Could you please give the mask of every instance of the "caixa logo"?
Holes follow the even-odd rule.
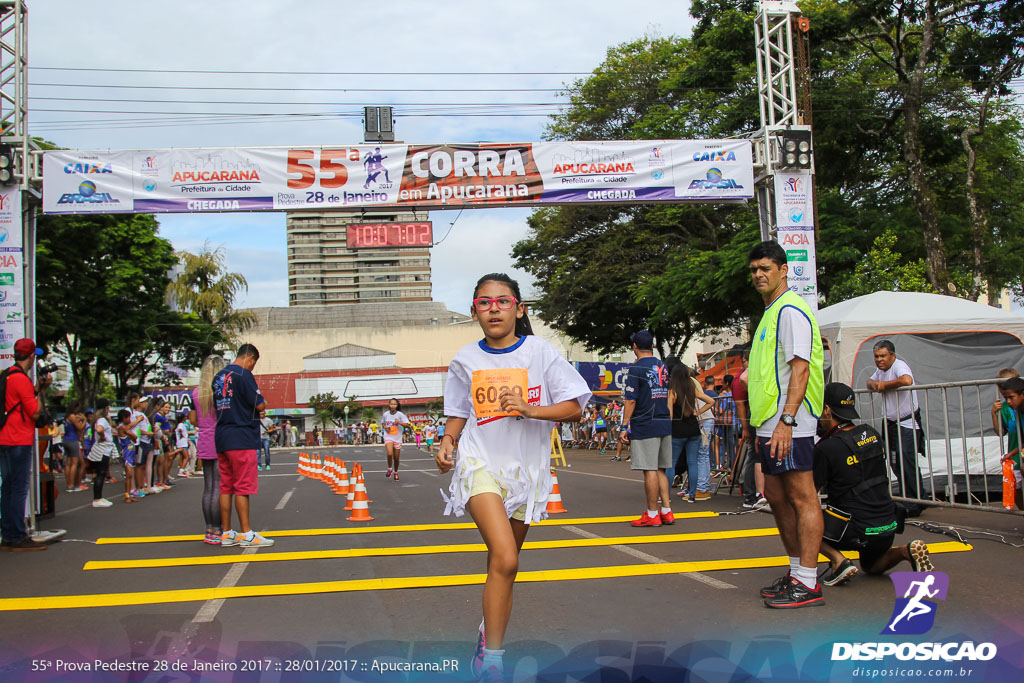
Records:
[[[949,577],[944,572],[895,572],[890,575],[896,595],[893,611],[881,635],[920,635],[929,631],[934,625],[939,600],[945,600],[949,586]],[[976,644],[972,641],[960,642],[894,642],[834,643],[831,655],[832,661],[851,660],[881,660],[892,655],[902,661],[957,661],[961,660],[986,661],[993,659],[998,652],[994,643],[982,643]]]

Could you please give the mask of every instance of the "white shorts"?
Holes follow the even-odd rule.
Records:
[[[390,443],[394,444],[394,449],[400,449],[402,445],[402,442],[399,436],[384,435],[384,444]]]

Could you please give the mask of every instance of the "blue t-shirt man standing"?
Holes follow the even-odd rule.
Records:
[[[653,355],[653,334],[646,329],[635,333],[631,338],[637,361],[629,370],[624,391],[625,401],[622,423],[630,426],[629,434],[624,429],[620,434],[620,440],[632,443],[631,469],[643,471],[647,508],[640,518],[631,522],[632,526],[639,527],[659,526],[674,523],[674,516],[669,505],[669,482],[663,470],[671,466],[671,423],[668,405],[668,374],[665,365]],[[658,508],[659,495],[663,506]]]
[[[212,382],[217,426],[214,434],[220,480],[220,506],[225,530],[219,539],[222,546],[240,545],[244,547],[270,547],[275,541],[263,537],[251,529],[249,518],[249,496],[258,493],[257,453],[260,443],[259,412],[267,407],[252,373],[260,354],[253,344],[243,344],[237,351],[235,361],[216,374]],[[242,533],[231,530],[231,506],[233,497]]]

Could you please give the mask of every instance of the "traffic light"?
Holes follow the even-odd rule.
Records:
[[[6,143],[0,146],[0,185],[11,185],[16,183],[14,172],[15,168],[14,148]]]
[[[783,168],[810,169],[812,165],[812,155],[811,130],[785,130],[780,133],[781,152],[779,165]]]

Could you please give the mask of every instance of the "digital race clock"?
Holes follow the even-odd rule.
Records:
[[[421,222],[358,223],[348,224],[347,229],[347,247],[351,249],[372,248],[386,248],[427,247],[432,246],[432,222]]]

